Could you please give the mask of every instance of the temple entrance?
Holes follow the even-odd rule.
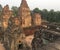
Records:
[[[20,40],[19,43],[17,47],[18,47],[18,50],[22,50],[23,49],[23,45]]]

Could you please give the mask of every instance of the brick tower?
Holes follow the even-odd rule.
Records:
[[[18,14],[21,21],[22,28],[23,27],[30,27],[31,25],[31,17],[30,10],[27,4],[26,0],[22,0],[21,5],[19,8],[19,10]]]
[[[2,21],[3,29],[6,29],[8,26],[8,21],[12,14],[12,12],[13,11],[9,10],[9,6],[7,5],[3,8],[2,15]]]
[[[38,13],[34,13],[34,17],[33,20],[34,26],[41,26],[41,15]]]

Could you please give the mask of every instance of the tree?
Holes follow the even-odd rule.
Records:
[[[49,16],[48,21],[52,22],[56,21],[54,20],[55,14],[55,13],[53,9],[49,11],[48,18]]]
[[[43,9],[42,11],[42,15],[43,19],[48,20],[48,10],[47,9]]]
[[[3,10],[2,5],[0,5],[0,15],[1,17],[2,10],[2,8]]]
[[[60,22],[60,11],[56,11],[58,12],[55,12],[55,20],[56,22]]]
[[[13,12],[14,17],[15,16],[17,16],[18,11],[18,7],[14,6],[11,8]]]
[[[2,5],[0,5],[0,11],[2,11]]]
[[[40,12],[39,8],[36,8],[32,11],[36,13],[40,13]]]
[[[40,13],[41,14],[41,18],[50,22],[60,22],[60,11],[54,11],[52,8],[49,12],[47,9],[40,10],[39,8],[35,8],[34,10],[33,8],[32,14],[33,16],[33,13]]]

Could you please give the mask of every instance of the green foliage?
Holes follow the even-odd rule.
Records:
[[[13,15],[16,16],[17,16],[18,11],[18,7],[14,6],[11,7],[13,8],[11,8],[13,12]]]
[[[48,17],[48,10],[47,9],[43,9],[41,14],[42,14],[43,19],[47,19]]]
[[[0,11],[2,11],[2,5],[0,5]]]
[[[2,9],[2,5],[0,5],[0,16],[1,18],[2,11],[3,7]]]
[[[40,13],[40,12],[39,8],[35,8],[33,11],[33,12]]]
[[[49,12],[47,9],[39,10],[39,8],[35,8],[33,11],[33,12],[38,13],[40,13],[42,16],[42,18],[50,22],[60,22],[60,11],[54,11],[52,8]]]

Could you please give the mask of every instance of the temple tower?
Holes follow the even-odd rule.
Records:
[[[12,12],[13,11],[9,10],[9,6],[7,5],[3,8],[2,15],[2,21],[3,29],[6,29],[8,26],[8,21],[12,14]]]
[[[26,0],[22,0],[21,5],[19,8],[19,10],[18,14],[21,21],[22,28],[23,27],[30,27],[31,25],[31,17],[30,10],[27,4]]]
[[[34,13],[33,20],[34,26],[41,26],[41,15],[38,13]]]

